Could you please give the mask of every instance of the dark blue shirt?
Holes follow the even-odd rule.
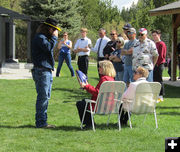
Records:
[[[58,39],[56,36],[52,36],[51,39],[48,39],[44,34],[40,34],[40,32],[38,35],[37,33],[32,41],[32,61],[35,67],[40,67],[50,69],[52,69],[53,71],[54,67],[54,63],[53,50],[57,42],[57,38]]]
[[[121,61],[119,62],[113,62],[114,67],[116,72],[120,72],[124,70],[123,62]],[[118,49],[114,51],[110,54],[117,56],[119,59],[121,55],[121,49]]]

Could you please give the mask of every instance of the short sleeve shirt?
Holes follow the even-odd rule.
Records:
[[[126,44],[125,42],[124,49],[127,50],[128,50],[133,47],[135,43],[137,43],[138,40],[136,39],[134,40],[129,40]],[[123,55],[125,56],[124,60],[124,64],[127,66],[132,66],[132,54],[128,55]]]
[[[153,58],[154,56],[158,56],[158,53],[155,43],[151,40],[147,38],[148,39],[146,39],[142,42],[138,41],[138,42],[134,44],[133,51],[133,57],[132,55],[133,61],[132,59],[133,70],[135,70],[139,67],[137,66],[141,66],[149,70],[153,70],[154,66],[153,68]]]

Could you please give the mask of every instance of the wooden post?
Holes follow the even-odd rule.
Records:
[[[27,24],[27,63],[31,63],[31,21],[28,21]]]
[[[171,60],[172,58],[171,67],[171,79],[172,81],[176,81],[176,76],[177,62],[177,58],[176,54],[177,50],[177,27],[176,22],[177,24],[176,20],[177,18],[177,14],[173,14],[172,16],[172,20],[173,26],[172,24],[173,29],[172,34],[172,55]]]

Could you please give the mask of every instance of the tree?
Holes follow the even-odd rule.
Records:
[[[59,21],[59,25],[64,31],[68,30],[69,33],[75,33],[78,31],[79,31],[81,24],[81,18],[79,14],[78,13],[78,9],[76,1],[72,0],[64,1],[66,0],[26,0],[21,3],[21,7],[23,8],[23,13],[24,13],[32,17],[32,19],[37,20],[43,20],[48,17],[50,17],[54,18]]]

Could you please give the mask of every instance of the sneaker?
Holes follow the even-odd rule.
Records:
[[[92,129],[92,125],[86,125],[81,129],[86,130]]]
[[[157,103],[164,101],[163,98],[163,96],[159,96],[156,102]]]
[[[49,124],[41,128],[47,129],[52,128],[56,128],[56,126],[55,125],[51,125]]]
[[[163,96],[159,96],[160,100],[163,101],[164,101],[163,98]]]

